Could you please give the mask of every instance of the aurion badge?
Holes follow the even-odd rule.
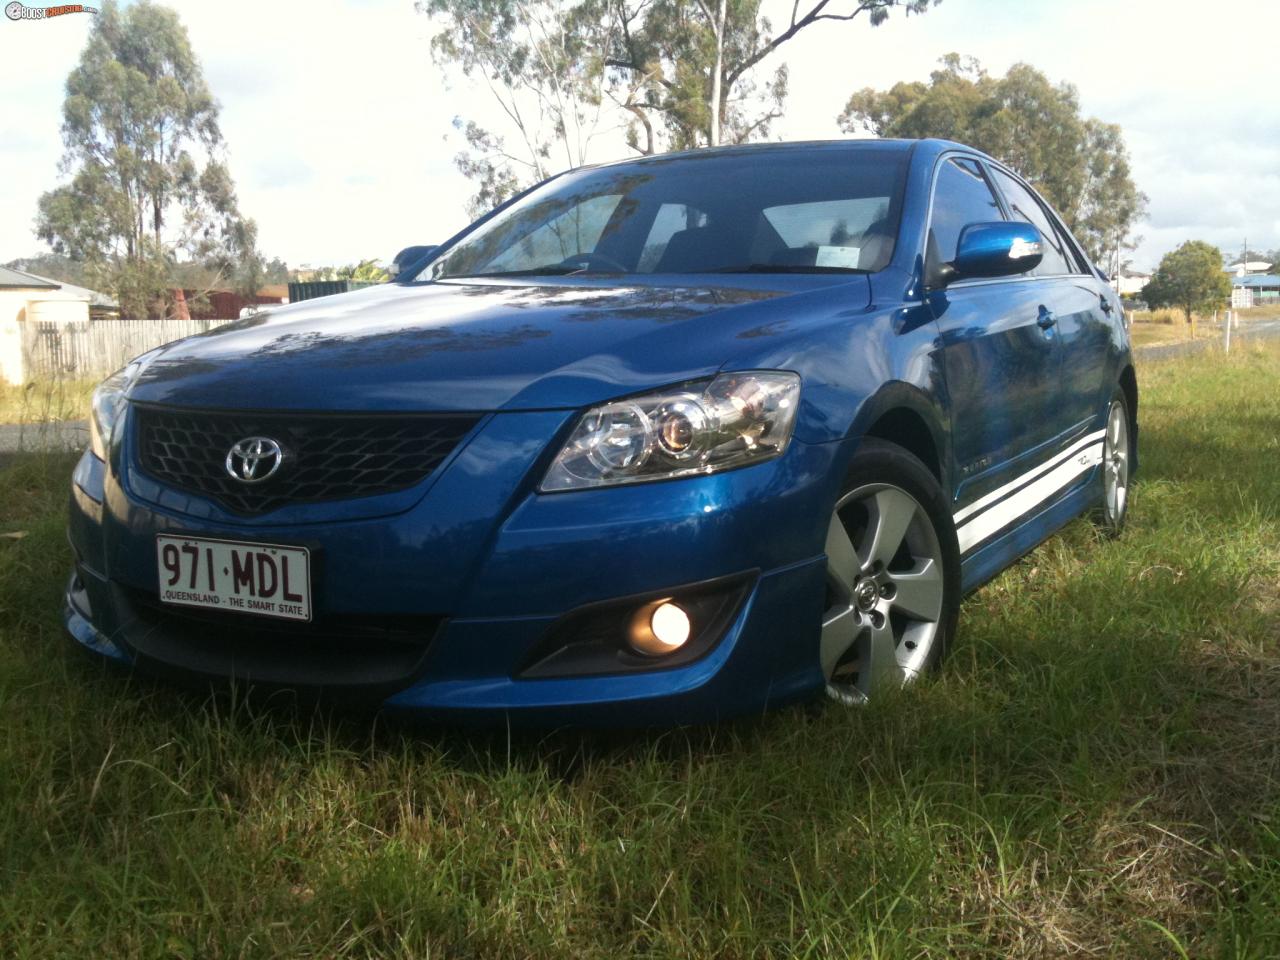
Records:
[[[276,441],[265,437],[251,437],[239,441],[230,448],[225,461],[226,472],[233,478],[244,483],[257,483],[267,480],[278,471],[284,456],[282,449]]]

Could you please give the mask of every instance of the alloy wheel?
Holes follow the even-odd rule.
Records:
[[[1129,446],[1127,416],[1122,403],[1114,402],[1110,409],[1104,442],[1103,461],[1103,472],[1106,519],[1113,527],[1118,527],[1123,520],[1127,503],[1127,492],[1129,473]]]
[[[865,702],[874,691],[903,685],[923,671],[939,634],[944,598],[943,552],[928,513],[910,494],[896,486],[879,483],[859,487],[841,497],[832,516],[827,537],[828,576],[827,607],[822,620],[820,654],[829,696],[847,705]]]

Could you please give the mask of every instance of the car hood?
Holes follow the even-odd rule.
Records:
[[[287,306],[173,344],[152,355],[129,395],[135,400],[190,406],[249,409],[452,410],[481,411],[578,407],[619,395],[713,374],[729,359],[734,344],[766,332],[777,317],[775,299],[833,285],[833,277],[739,277],[732,284],[667,286],[572,281],[475,281],[406,285],[390,284]],[[835,280],[865,305],[870,288],[863,276]]]

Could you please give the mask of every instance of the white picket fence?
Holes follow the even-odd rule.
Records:
[[[86,321],[66,323],[39,321],[20,321],[22,346],[22,379],[27,381],[101,378],[120,368],[137,355],[167,343],[211,330],[230,322],[226,320],[175,319],[157,320],[95,319]]]

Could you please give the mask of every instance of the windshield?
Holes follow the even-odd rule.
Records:
[[[522,275],[875,272],[890,262],[896,237],[906,153],[899,149],[868,147],[837,149],[816,147],[689,155],[572,172],[545,184],[467,236],[415,278],[424,281],[462,277]]]

